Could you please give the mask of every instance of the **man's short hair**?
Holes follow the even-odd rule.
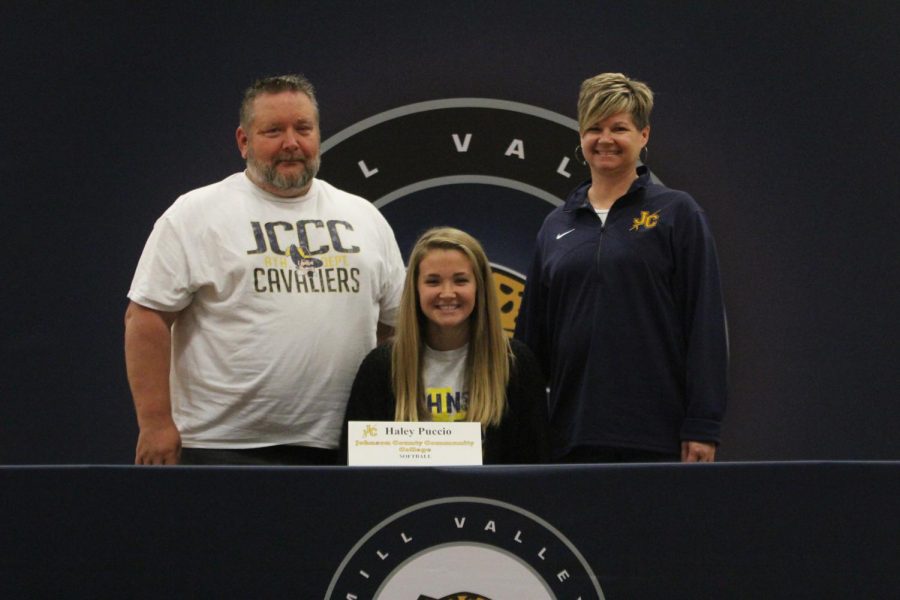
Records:
[[[275,94],[288,91],[302,93],[308,96],[314,107],[317,122],[319,113],[314,88],[310,81],[300,74],[289,74],[258,79],[246,90],[240,108],[239,121],[242,128],[248,129],[254,117],[252,109],[254,100],[259,96],[265,94]]]

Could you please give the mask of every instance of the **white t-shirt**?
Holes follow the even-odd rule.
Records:
[[[466,378],[466,362],[468,345],[453,350],[445,351],[434,350],[426,345],[423,358],[423,384],[425,388],[425,407],[432,421],[448,422],[465,420],[467,412],[469,394]]]
[[[381,213],[369,202],[316,179],[304,197],[285,199],[269,194],[252,183],[242,172],[181,196],[156,223],[139,262],[128,297],[140,305],[163,311],[182,311],[173,328],[171,395],[173,416],[185,447],[220,448],[247,448],[281,444],[294,444],[325,448],[336,448],[345,406],[358,365],[375,344],[376,320],[393,326],[401,293],[405,269],[393,232]]]

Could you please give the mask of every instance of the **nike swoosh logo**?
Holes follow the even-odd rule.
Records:
[[[567,235],[575,230],[575,228],[572,228],[572,229],[556,235],[556,239],[558,240]]]

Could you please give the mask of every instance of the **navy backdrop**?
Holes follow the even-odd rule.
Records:
[[[233,136],[240,93],[258,75],[303,71],[318,87],[324,139],[372,115],[412,103],[445,98],[492,98],[523,103],[574,118],[578,84],[587,76],[614,69],[648,82],[657,94],[648,164],[665,183],[692,193],[710,215],[719,247],[731,332],[731,397],[720,456],[722,460],[900,459],[898,272],[898,74],[900,3],[877,0],[846,2],[491,1],[271,2],[235,3],[5,2],[0,26],[3,138],[2,368],[0,383],[0,463],[129,463],[137,433],[122,360],[122,318],[132,271],[154,221],[179,194],[242,169]]]

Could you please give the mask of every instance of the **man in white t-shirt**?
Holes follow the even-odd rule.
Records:
[[[245,92],[236,139],[247,170],[181,196],[156,223],[144,249],[128,295],[130,301],[125,320],[126,365],[139,427],[135,464],[330,464],[334,459],[347,398],[359,363],[380,337],[390,334],[403,285],[404,266],[392,230],[378,210],[368,201],[339,190],[316,177],[319,165],[319,117],[313,87],[303,76],[290,75],[260,79]]]

